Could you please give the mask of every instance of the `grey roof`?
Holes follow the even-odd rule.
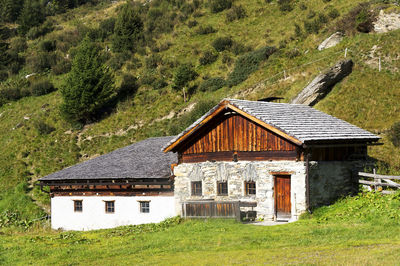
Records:
[[[271,102],[254,101],[230,99],[223,99],[221,103],[213,108],[173,139],[163,148],[166,148],[192,129],[199,125],[204,119],[212,113],[225,101],[254,117],[266,123],[295,138],[304,144],[312,142],[345,141],[378,141],[380,137],[347,122],[317,110],[309,106],[300,104],[275,103]]]
[[[38,180],[41,181],[63,180],[86,179],[117,179],[140,178],[168,178],[171,174],[170,165],[177,162],[177,156],[171,153],[167,154],[162,152],[161,148],[175,136],[150,138],[116,150],[107,154],[95,158],[75,165],[49,175]]]

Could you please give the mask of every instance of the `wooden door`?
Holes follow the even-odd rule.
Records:
[[[283,219],[288,220],[291,216],[291,182],[290,175],[279,175],[275,176],[275,210],[276,218],[279,219]]]

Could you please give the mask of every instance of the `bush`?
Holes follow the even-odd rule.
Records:
[[[213,52],[214,51],[205,51],[199,59],[200,66],[201,65],[205,65],[210,64],[216,61],[218,57],[218,54]]]
[[[195,20],[192,20],[188,21],[188,27],[191,28],[192,28],[198,25],[198,22]]]
[[[228,54],[224,53],[222,57],[222,63],[226,64],[227,65],[231,65],[233,61],[233,60]]]
[[[375,14],[370,11],[370,3],[361,3],[350,11],[350,12],[337,22],[335,27],[336,31],[340,31],[349,35],[353,35],[357,32],[369,32],[374,28],[372,23],[374,20]]]
[[[101,38],[104,40],[113,34],[114,32],[115,23],[116,19],[112,17],[107,19],[106,19],[100,22],[99,26]]]
[[[56,130],[55,129],[55,128],[45,123],[44,121],[40,120],[34,122],[34,126],[37,131],[39,135],[47,135]]]
[[[216,51],[221,52],[225,50],[227,50],[232,46],[233,42],[233,40],[229,37],[219,37],[213,41],[212,45],[215,49]]]
[[[234,0],[210,0],[210,8],[212,13],[218,13],[224,10],[231,8],[233,1]]]
[[[156,78],[152,84],[153,88],[153,89],[158,90],[159,90],[167,86],[168,84],[165,80],[164,78],[157,78],[157,80]]]
[[[51,82],[47,80],[40,80],[42,81],[38,81],[31,84],[30,89],[32,95],[34,96],[38,96],[45,95],[56,90]]]
[[[196,31],[196,33],[200,35],[204,35],[214,33],[218,30],[216,30],[210,25],[206,25],[208,26],[200,26]]]
[[[1,82],[8,79],[8,72],[5,70],[0,70],[0,82]]]
[[[226,15],[226,19],[228,22],[232,22],[232,21],[241,19],[245,17],[246,17],[246,12],[244,8],[240,5],[236,6],[234,6],[230,9],[228,11]]]
[[[71,68],[71,63],[69,60],[62,58],[58,58],[57,61],[56,65],[52,66],[52,73],[55,75],[59,75],[64,74],[69,72]]]
[[[328,13],[328,16],[332,19],[334,19],[340,16],[340,14],[338,10],[334,8],[335,9],[331,9]]]
[[[27,49],[27,45],[26,40],[24,37],[19,37],[12,39],[10,43],[10,51],[17,54],[23,52]]]
[[[50,52],[55,50],[56,48],[56,41],[54,40],[44,40],[40,42],[39,47],[42,51],[46,52]]]
[[[323,14],[319,14],[318,17],[310,21],[304,21],[304,28],[307,33],[313,33],[317,34],[322,27],[328,22],[328,18],[324,15]]]
[[[147,69],[155,69],[160,65],[162,64],[162,60],[161,56],[154,54],[151,55],[145,58],[145,65]]]
[[[241,56],[236,60],[234,70],[229,74],[228,78],[227,83],[230,87],[239,84],[248,78],[249,75],[258,69],[260,63],[268,58],[272,54],[276,51],[276,47],[265,47],[245,54]]]
[[[246,52],[250,52],[252,50],[251,47],[249,47],[237,42],[233,42],[232,46],[230,50],[236,55],[238,55]]]
[[[278,0],[279,9],[283,12],[289,12],[293,10],[293,7],[292,0]]]
[[[400,122],[398,122],[394,124],[389,131],[389,133],[388,135],[390,140],[393,144],[394,146],[399,147],[400,147]]]
[[[31,29],[27,32],[26,37],[31,40],[33,40],[50,32],[54,30],[54,27],[52,22],[47,20],[46,22],[39,26],[30,28]]]
[[[127,50],[126,52],[116,53],[109,59],[108,64],[113,70],[119,70],[123,65],[131,56],[131,55]]]
[[[38,73],[46,70],[51,69],[52,66],[56,64],[57,57],[56,57],[55,53],[40,52],[30,55],[27,59],[27,65],[29,69],[33,72]]]
[[[118,97],[120,98],[124,98],[128,96],[132,95],[136,93],[139,86],[138,86],[137,82],[137,78],[130,74],[124,74],[123,76],[121,85],[118,91]]]
[[[224,79],[220,77],[214,77],[216,78],[211,78],[206,80],[202,82],[199,88],[200,91],[215,91],[225,86],[226,83]]]

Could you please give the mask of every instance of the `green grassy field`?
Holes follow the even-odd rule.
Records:
[[[156,265],[166,265],[175,264],[184,265],[277,264],[318,264],[341,265],[397,265],[400,259],[400,194],[388,196],[372,193],[366,193],[344,199],[331,206],[317,209],[312,215],[308,214],[299,221],[294,223],[269,227],[249,224],[242,224],[233,220],[192,220],[184,221],[179,218],[172,218],[160,224],[121,227],[114,229],[83,232],[60,232],[44,229],[38,224],[27,232],[11,230],[3,230],[0,235],[0,263],[7,265],[24,265],[28,264],[39,265],[117,265],[123,264]]]

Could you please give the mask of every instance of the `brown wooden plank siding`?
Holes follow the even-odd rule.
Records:
[[[277,151],[296,151],[296,145],[286,140],[274,133],[258,125],[246,118],[238,114],[228,116],[223,114],[218,116],[193,137],[184,143],[183,148],[180,149],[180,153],[184,155],[226,152],[237,152],[235,151],[248,152]]]
[[[227,152],[204,153],[192,154],[182,154],[179,159],[179,163],[194,163],[208,161],[234,161],[234,155],[237,155],[238,160],[254,161],[277,160],[295,160],[299,158],[297,151],[275,151],[253,152],[236,152],[231,151]]]

